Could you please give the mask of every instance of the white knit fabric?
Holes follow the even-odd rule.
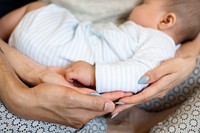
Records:
[[[132,9],[135,6],[139,3],[143,1],[143,0],[100,0],[40,0],[43,1],[48,2],[52,2],[61,6],[71,11],[76,18],[81,21],[86,20],[92,21],[94,26],[100,28],[98,27],[102,27],[105,23],[110,22],[112,22],[118,25],[125,21],[126,17],[128,17],[129,13]]]
[[[175,45],[173,40],[165,34],[159,31],[147,28],[144,28],[130,21],[123,24],[118,27],[111,23],[110,23],[101,29],[95,29],[91,22],[79,22],[68,10],[50,3],[50,5],[36,10],[29,13],[23,18],[10,37],[9,44],[13,46],[23,53],[40,63],[47,66],[65,66],[74,61],[83,60],[96,65],[96,88],[99,93],[119,90],[126,91],[130,91],[136,93],[147,85],[141,85],[137,83],[139,79],[144,73],[158,65],[163,60],[173,57],[175,52]]]

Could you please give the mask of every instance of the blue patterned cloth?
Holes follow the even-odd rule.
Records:
[[[9,112],[4,105],[0,101],[0,133],[76,133],[105,133],[106,131],[106,122],[104,118],[100,117],[93,120],[86,124],[83,128],[79,129],[76,129],[68,127],[63,125],[45,122],[40,121],[28,120],[21,118],[18,117]]]

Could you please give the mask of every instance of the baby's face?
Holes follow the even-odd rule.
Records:
[[[157,25],[160,21],[163,14],[165,13],[164,8],[164,0],[143,0],[145,1],[141,4],[135,7],[134,8],[129,17],[129,18],[130,21],[134,21],[135,23],[140,25],[146,27],[157,29]]]

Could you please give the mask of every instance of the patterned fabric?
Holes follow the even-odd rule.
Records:
[[[195,133],[200,132],[200,58],[199,56],[197,64],[195,69],[189,78],[183,83],[179,86],[175,88],[163,99],[159,99],[153,100],[143,105],[143,108],[148,109],[146,108],[151,108],[151,110],[161,110],[165,108],[168,108],[181,103],[185,101],[175,113],[171,115],[163,121],[154,126],[150,132],[151,133],[187,133]]]
[[[52,132],[53,133],[86,133],[105,133],[106,131],[106,122],[104,118],[100,117],[95,119],[91,121],[82,128],[77,130],[77,129],[72,128],[62,125],[51,123],[39,121],[28,120],[21,118],[18,117],[9,112],[2,103],[1,101],[0,103],[0,133],[48,133]]]
[[[165,120],[159,123],[152,129],[150,133],[198,133],[196,132],[200,133],[200,87],[199,87],[189,100],[185,101],[181,107],[172,115],[170,116]]]

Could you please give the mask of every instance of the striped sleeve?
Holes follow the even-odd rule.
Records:
[[[123,91],[136,93],[140,91],[145,87],[148,85],[146,84],[138,84],[138,81],[143,74],[159,65],[161,62],[165,60],[173,57],[175,53],[175,45],[173,40],[165,34],[162,33],[157,31],[147,30],[148,31],[141,32],[139,41],[137,41],[141,44],[135,49],[135,53],[132,57],[127,60],[126,60],[119,62],[107,64],[101,63],[96,62],[96,88],[98,93],[117,91]]]

